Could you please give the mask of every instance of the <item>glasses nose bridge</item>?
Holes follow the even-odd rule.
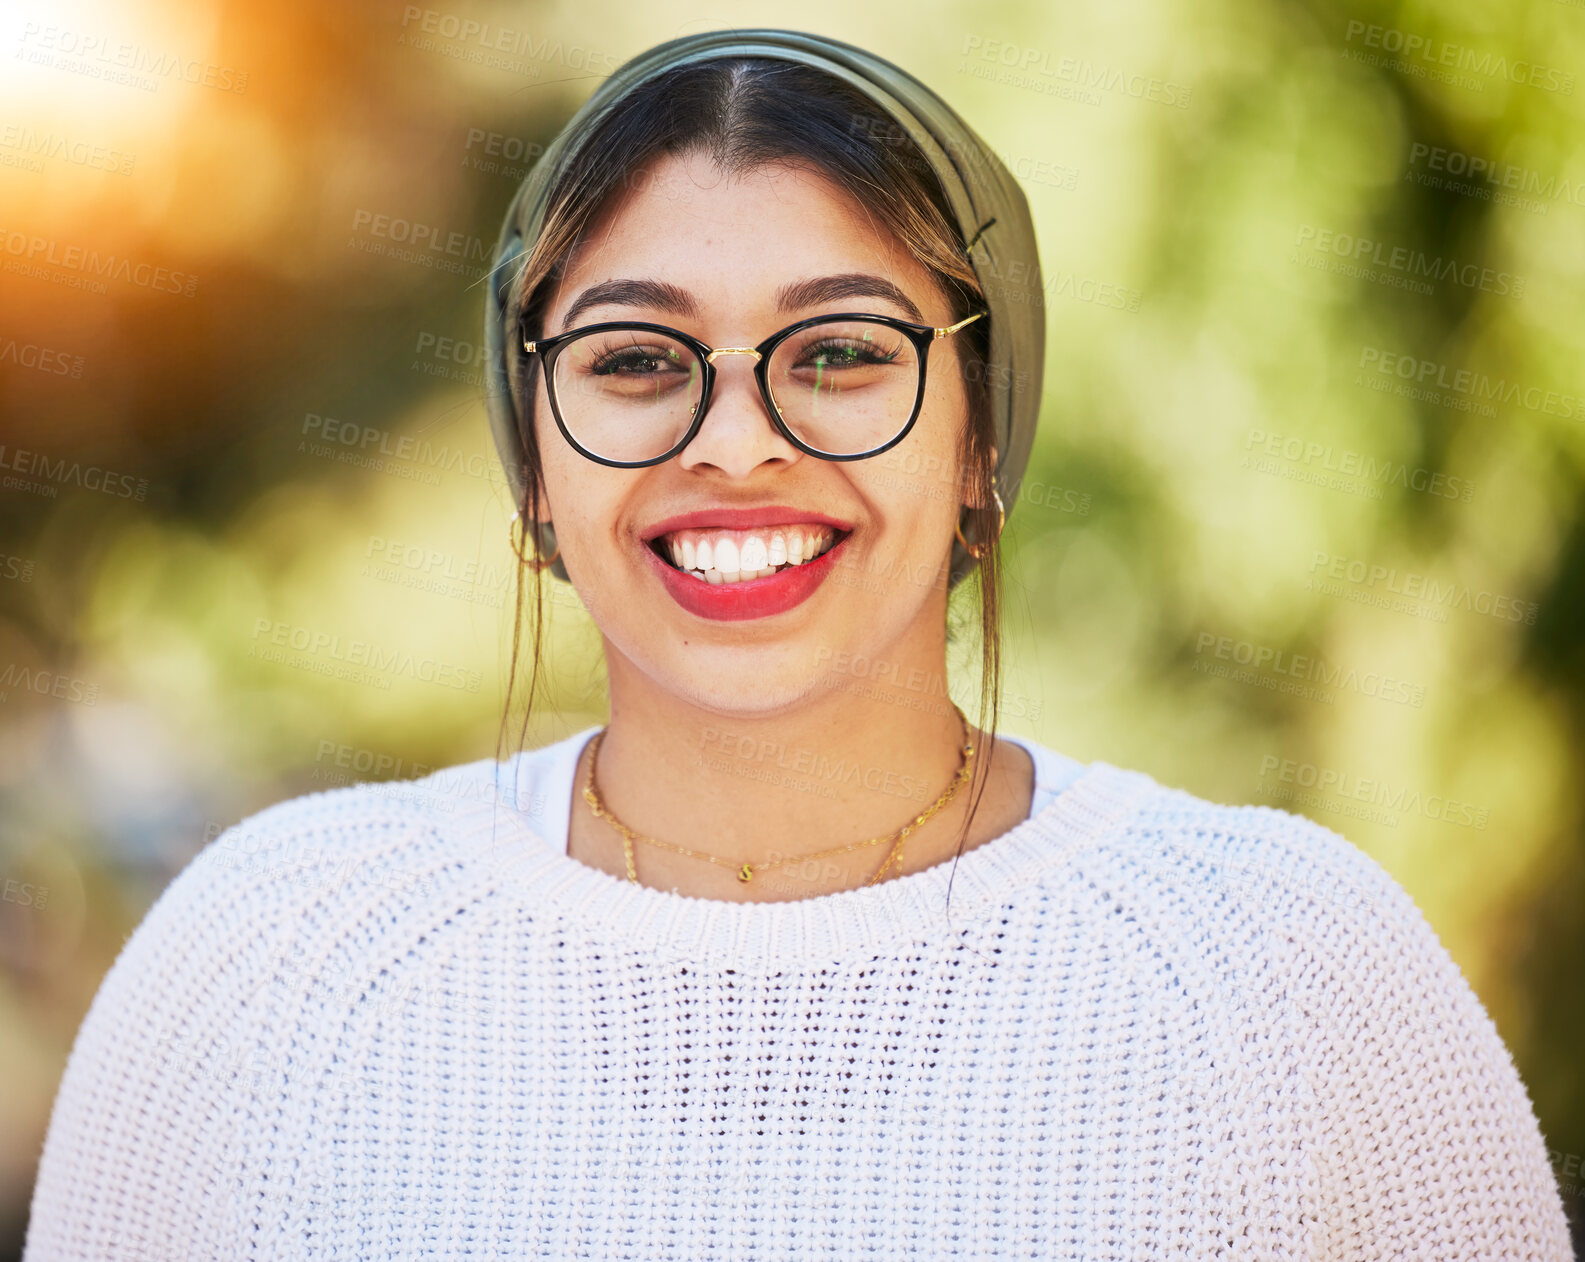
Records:
[[[758,406],[758,410],[762,418],[779,437],[785,438],[780,429],[780,418],[774,399],[768,399],[756,376],[752,375],[744,382]],[[714,368],[717,355],[745,355],[751,357],[751,364],[757,368],[764,358],[764,352],[758,347],[723,347],[708,350],[703,359]],[[714,412],[718,404],[719,390],[712,386],[706,405],[706,413]],[[704,418],[697,416],[697,404],[694,409],[698,425],[704,424]],[[690,440],[683,446],[692,447],[694,440]]]
[[[713,365],[717,356],[731,354],[743,354],[752,355],[757,364],[762,357],[760,350],[754,347],[729,347],[712,349],[706,356],[706,361]]]

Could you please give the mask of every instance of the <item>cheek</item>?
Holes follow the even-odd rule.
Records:
[[[941,442],[955,451],[968,421],[968,386],[964,376],[964,369],[955,350],[948,348],[938,357],[931,360],[927,382],[924,409],[932,414],[936,421],[933,431]]]
[[[949,547],[961,497],[957,493],[957,441],[949,423],[927,409],[907,438],[895,448],[861,464],[869,467],[852,472],[853,483],[868,504],[873,520],[883,528],[873,545],[879,557],[906,557],[915,568],[934,559],[938,553],[944,558]]]
[[[577,466],[589,464],[569,446],[557,426],[541,382],[536,396],[534,415],[534,430],[537,444],[541,477],[552,508],[559,515],[565,512],[569,517],[577,511],[579,497],[575,489],[581,471]]]
[[[956,356],[946,355],[932,363],[919,419],[906,440],[891,452],[895,502],[899,510],[910,518],[914,526],[931,536],[941,522],[950,536],[963,495],[960,449],[967,420],[967,397]]]
[[[558,543],[569,556],[586,557],[592,563],[579,567],[585,581],[598,585],[604,576],[618,573],[610,554],[625,547],[614,533],[633,483],[643,472],[610,469],[585,459],[566,442],[549,411],[541,391],[535,417],[535,431],[539,449],[540,473],[548,500],[541,510],[556,526]],[[618,581],[629,582],[628,576]]]

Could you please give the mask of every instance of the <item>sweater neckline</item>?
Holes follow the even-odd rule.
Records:
[[[834,958],[886,943],[919,940],[951,927],[959,927],[1012,899],[1083,849],[1113,834],[1142,804],[1155,783],[1149,776],[1098,760],[1088,764],[1046,806],[1011,829],[954,859],[951,855],[930,868],[869,886],[795,900],[738,902],[692,896],[633,883],[580,862],[545,840],[517,793],[490,794],[483,822],[490,863],[500,884],[535,909],[552,908],[562,922],[600,940],[629,949],[738,969],[771,970],[791,963]],[[517,755],[502,780],[516,787]]]

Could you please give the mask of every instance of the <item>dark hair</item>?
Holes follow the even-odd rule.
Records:
[[[983,305],[983,294],[939,179],[907,132],[854,87],[816,68],[769,58],[728,56],[678,67],[637,85],[606,115],[557,174],[540,232],[522,267],[522,310],[507,314],[512,328],[519,317],[539,328],[556,282],[587,227],[652,159],[703,151],[727,174],[779,163],[811,167],[863,205],[930,273],[950,306],[953,323]],[[1000,687],[1000,581],[997,514],[992,502],[994,429],[987,364],[990,320],[981,318],[954,339],[968,400],[968,418],[959,447],[962,488],[978,490],[968,524],[974,539],[986,541],[978,567],[982,676],[977,722],[994,744]],[[539,456],[533,420],[536,366],[517,347],[507,366],[517,399],[523,451],[523,503],[517,506],[531,538],[540,500]],[[504,748],[525,612],[525,586],[532,586],[532,661],[518,744],[525,739],[540,674],[545,611],[539,581],[524,585],[525,566],[519,566],[511,661],[497,756]],[[960,856],[984,789],[989,749],[980,749],[970,788],[970,806],[957,847]]]

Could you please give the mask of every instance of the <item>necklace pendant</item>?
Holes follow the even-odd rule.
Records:
[[[738,879],[742,882],[746,883],[750,881],[753,875],[751,865],[745,863],[740,870],[738,874]]]

